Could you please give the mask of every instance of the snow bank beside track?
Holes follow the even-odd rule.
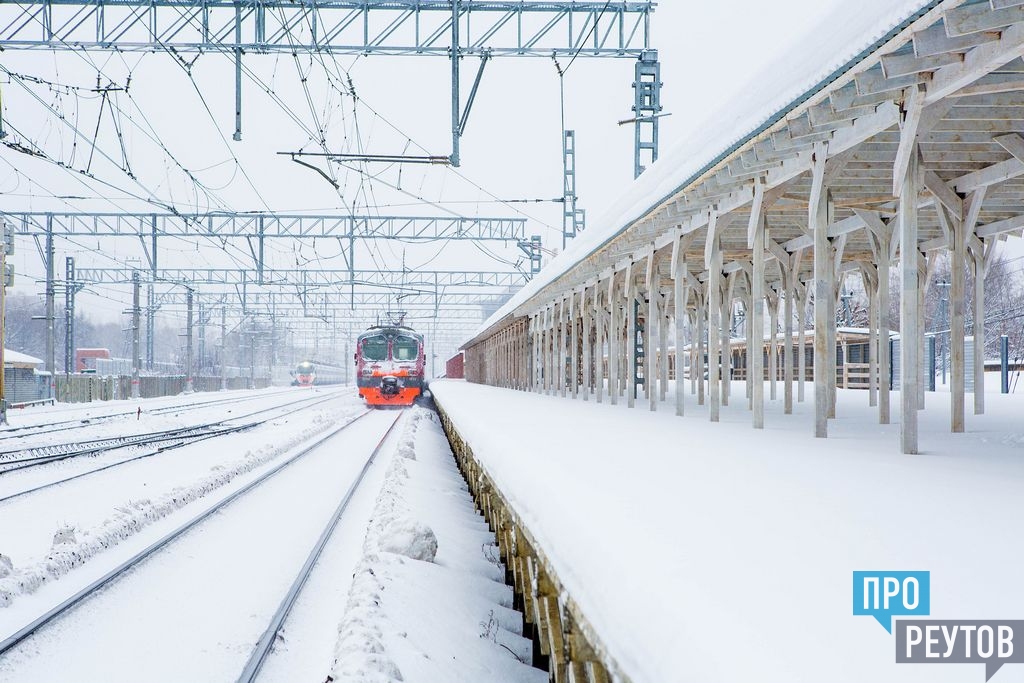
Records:
[[[350,682],[419,681],[547,681],[547,674],[530,666],[531,643],[518,635],[522,627],[522,615],[512,609],[512,590],[503,583],[504,574],[490,530],[476,511],[434,413],[415,407],[385,477],[364,542],[364,554],[353,579],[345,615],[340,625],[335,664],[330,680]]]

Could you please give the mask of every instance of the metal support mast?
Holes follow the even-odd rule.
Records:
[[[194,306],[194,293],[192,289],[188,287],[187,292],[186,351],[185,372],[186,381],[185,384],[185,393],[191,393],[194,391],[193,382],[193,326],[194,318],[193,314]]]
[[[52,222],[47,222],[46,248],[46,288],[45,292],[46,306],[45,320],[46,324],[46,370],[50,373],[51,393],[53,389],[53,378],[55,374],[55,320],[55,253],[52,229]]]
[[[7,424],[7,401],[5,385],[5,367],[4,348],[6,341],[6,291],[9,286],[13,286],[13,268],[7,264],[7,256],[14,253],[13,230],[8,223],[0,221],[0,238],[2,238],[2,245],[0,245],[0,424]]]
[[[132,364],[131,399],[140,399],[140,326],[141,309],[140,302],[140,291],[141,287],[139,273],[135,271],[132,278],[133,286],[133,304],[131,312],[132,318],[131,328],[132,336]]]
[[[155,315],[156,310],[154,286],[150,284],[147,289],[146,326],[146,365],[147,369],[152,370],[154,362]]]
[[[227,339],[226,308],[221,307],[221,326],[220,355],[219,362],[220,366],[221,382],[221,390],[224,391],[227,389],[227,364],[226,359]]]
[[[451,49],[450,53],[451,65],[452,92],[451,109],[452,144],[451,165],[457,168],[460,164],[460,140],[461,130],[460,99],[460,82],[459,61],[460,57],[459,40],[460,0],[451,0],[452,9],[451,32]]]
[[[641,54],[635,66],[635,79],[633,84],[635,100],[633,108],[635,128],[635,160],[634,177],[639,177],[646,167],[658,159],[658,121],[661,110],[660,95],[662,84],[660,77],[660,66],[657,49],[645,49]]]
[[[575,134],[573,130],[563,130],[563,224],[562,247],[564,251],[568,240],[574,237],[585,228],[585,211],[577,208],[576,177],[575,173],[576,165],[576,160]]]
[[[71,374],[73,370],[73,361],[75,342],[75,295],[79,288],[78,284],[75,279],[75,262],[74,257],[66,257],[65,288],[65,341],[64,370],[65,374]]]

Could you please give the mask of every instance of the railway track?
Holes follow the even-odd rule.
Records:
[[[99,415],[90,417],[64,420],[39,424],[6,427],[0,430],[0,442],[56,433],[104,423],[113,420],[132,416],[136,414],[137,408],[132,410]],[[174,414],[216,406],[220,406],[243,402],[258,400],[296,392],[293,388],[289,390],[266,392],[250,395],[180,404],[147,409],[146,413],[152,415]]]
[[[265,423],[266,419],[230,424],[250,419],[257,415],[283,410],[277,417],[284,417],[334,399],[337,395],[332,393],[327,396],[314,396],[209,423],[143,434],[45,446],[17,451],[0,452],[0,476],[10,473],[74,458],[92,456],[125,448],[137,448],[143,446],[156,446],[152,449],[110,463],[65,477],[0,496],[1,503],[94,474],[206,440],[251,429]],[[16,453],[25,453],[24,457],[3,460],[4,456],[10,456]]]
[[[46,627],[53,625],[75,612],[75,608],[106,590],[128,575],[140,577],[141,565],[177,541],[181,540],[198,526],[215,516],[221,523],[232,506],[264,489],[264,485],[298,462],[319,451],[328,446],[332,440],[374,411],[365,411],[342,425],[321,436],[239,489],[207,507],[191,518],[115,567],[102,576],[30,621],[0,641],[0,662],[23,641]],[[253,681],[270,652],[275,640],[291,609],[345,511],[353,495],[401,417],[400,413],[387,426],[372,451],[353,464],[361,468],[338,501],[333,513],[321,526],[321,532],[306,555],[305,561],[295,576],[243,666],[238,680]],[[29,660],[47,667],[52,660],[40,656],[34,644]],[[58,647],[57,641],[64,642],[67,632],[67,627],[59,630],[54,644]],[[261,586],[254,594],[259,595],[273,587]],[[106,606],[93,611],[108,614],[110,607]],[[188,553],[188,560],[194,568],[196,560]],[[234,646],[229,654],[237,654],[238,648]],[[162,593],[166,587],[161,583],[158,593]],[[194,539],[201,542],[205,539],[200,535]],[[307,477],[315,470],[305,470]],[[381,432],[375,431],[374,438]]]

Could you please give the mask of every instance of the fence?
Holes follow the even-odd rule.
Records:
[[[124,399],[131,398],[131,377],[126,375],[114,376],[82,375],[57,375],[55,379],[55,392],[57,401],[71,403]],[[148,376],[139,378],[139,395],[143,398],[150,398],[176,395],[184,392],[186,377],[180,376]],[[217,391],[221,389],[221,377],[194,377],[193,385],[194,391]],[[250,387],[250,379],[241,377],[227,378],[226,389],[246,389]],[[255,388],[264,388],[270,385],[270,380],[266,376],[255,379]]]

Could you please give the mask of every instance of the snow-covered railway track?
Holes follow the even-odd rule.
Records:
[[[121,411],[73,419],[69,419],[37,424],[9,426],[0,429],[0,442],[50,434],[79,429],[85,426],[95,425],[135,415],[137,408],[129,411]],[[234,396],[227,398],[196,401],[152,408],[147,408],[146,413],[152,415],[167,415],[263,399],[281,395],[294,394],[294,389],[278,391],[254,393],[242,396]],[[76,404],[75,408],[69,408],[65,411],[50,411],[49,415],[58,412],[79,411],[92,404]]]
[[[0,503],[84,477],[216,437],[247,431],[265,423],[269,418],[251,420],[256,416],[274,412],[273,418],[284,417],[317,406],[337,397],[332,393],[326,396],[316,395],[207,423],[148,433],[60,444],[55,444],[4,452],[0,451],[0,475],[81,457],[94,456],[126,448],[153,447],[141,453],[130,454],[122,459],[67,476],[59,476],[53,480],[23,488],[0,496]]]
[[[271,469],[205,509],[0,641],[0,678],[7,674],[46,677],[37,667],[118,681],[140,675],[150,680],[194,680],[197,673],[206,680],[224,680],[241,672],[245,681],[256,674],[301,588],[357,487],[401,416],[368,410],[313,441]],[[143,623],[153,625],[157,632],[145,633]],[[193,661],[200,655],[211,657],[211,662]],[[116,643],[125,637],[142,643]],[[115,642],[102,642],[109,633]],[[225,626],[213,623],[223,616]],[[302,467],[288,467],[303,459]],[[335,438],[349,429],[344,439]]]

